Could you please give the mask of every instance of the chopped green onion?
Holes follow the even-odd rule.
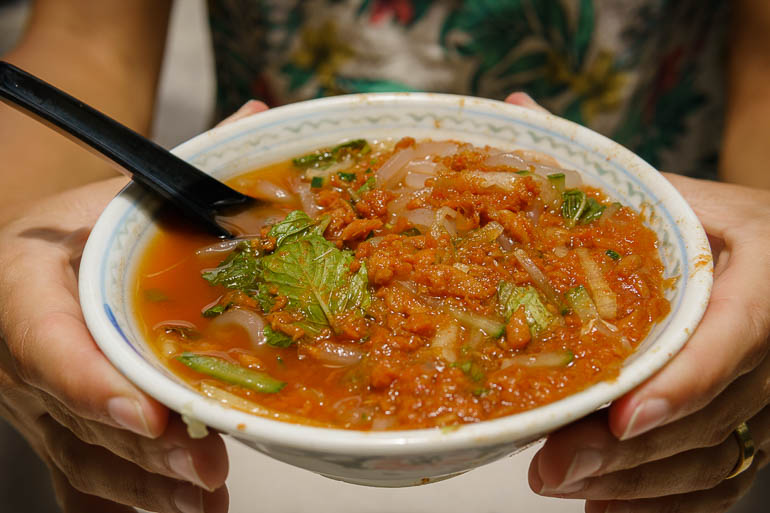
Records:
[[[592,198],[588,198],[586,207],[580,218],[580,224],[587,224],[595,220],[598,220],[601,216],[606,207]]]
[[[517,170],[519,171],[515,171],[515,174],[523,176],[528,176],[532,174],[531,171],[527,170]]]
[[[611,249],[609,249],[605,252],[607,256],[608,256],[613,260],[619,260],[621,257],[621,255],[615,251]]]
[[[297,167],[303,168],[316,167],[316,168],[327,167],[349,154],[354,150],[360,150],[361,155],[367,154],[372,150],[365,139],[357,139],[339,145],[334,147],[330,150],[322,150],[296,158],[292,160],[293,164]]]
[[[338,172],[338,175],[340,179],[347,182],[351,182],[356,179],[356,173]]]
[[[154,302],[164,302],[169,300],[169,297],[161,290],[153,288],[144,290],[144,296],[147,301]]]
[[[193,370],[213,377],[221,381],[264,393],[278,393],[287,383],[278,380],[265,373],[251,370],[229,362],[224,359],[186,352],[181,355],[177,356],[176,359]]]
[[[577,223],[584,211],[587,205],[587,199],[585,193],[576,189],[566,190],[562,195],[563,200],[562,209],[562,216],[566,221],[567,228],[571,228]]]
[[[416,236],[422,235],[421,234],[420,230],[414,227],[413,227],[401,232],[401,236],[402,235],[409,237]]]
[[[311,180],[311,188],[321,188],[323,185],[323,181],[324,183],[323,177],[319,176],[314,176]]]
[[[369,177],[366,181],[357,191],[358,195],[373,189],[376,185],[376,181],[374,177]]]
[[[600,317],[597,309],[593,301],[584,286],[581,285],[568,291],[565,296],[573,312],[575,312],[581,320],[583,322],[587,322],[593,319],[599,319]]]

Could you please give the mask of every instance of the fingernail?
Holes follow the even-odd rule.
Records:
[[[669,403],[664,399],[656,398],[646,400],[639,405],[632,414],[627,427],[620,440],[626,440],[633,438],[649,431],[663,424],[669,418],[671,410]]]
[[[151,435],[147,420],[139,403],[135,400],[122,397],[115,397],[108,400],[107,405],[107,411],[113,421],[122,427],[140,435],[150,437]]]
[[[204,513],[203,499],[202,490],[190,485],[183,485],[174,492],[173,499],[176,507],[180,513]]]
[[[569,483],[563,482],[563,483],[552,488],[545,484],[541,489],[539,493],[545,495],[563,495],[575,493],[585,488],[586,484],[586,480],[580,480]]]
[[[167,465],[170,470],[187,481],[202,487],[213,492],[203,481],[200,477],[195,468],[191,453],[187,449],[178,448],[171,451],[167,454]]]
[[[563,484],[568,485],[580,481],[595,474],[601,467],[603,462],[603,458],[599,451],[591,449],[584,449],[576,452],[576,453],[566,473]]]

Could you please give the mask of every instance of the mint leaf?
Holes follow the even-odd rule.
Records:
[[[307,331],[319,331],[327,326],[335,328],[336,317],[351,310],[358,310],[362,315],[364,309],[369,306],[370,300],[366,270],[363,265],[356,274],[351,273],[350,266],[354,259],[351,252],[338,249],[335,245],[320,236],[311,234],[285,243],[277,248],[274,252],[262,258],[262,280],[257,297],[265,311],[269,311],[277,294],[288,298],[287,310],[299,311],[305,318],[300,325]]]
[[[265,326],[263,333],[266,339],[266,343],[272,346],[285,348],[290,346],[294,342],[289,336],[284,333],[273,330],[270,326]]]
[[[516,286],[508,282],[502,281],[498,287],[498,311],[505,319],[509,319],[518,308],[523,305],[525,309],[525,313],[530,332],[535,335],[550,326],[554,319],[554,317],[546,307],[535,288],[531,286],[523,287]]]
[[[276,246],[279,247],[286,242],[310,235],[322,236],[325,229],[329,222],[328,216],[323,216],[317,221],[312,219],[304,212],[297,210],[289,213],[286,218],[273,226],[268,233],[268,236],[276,239]]]
[[[247,290],[251,290],[255,289],[261,273],[260,268],[259,251],[248,241],[241,241],[226,259],[221,262],[217,268],[204,272],[201,276],[213,286],[220,285],[230,289]]]

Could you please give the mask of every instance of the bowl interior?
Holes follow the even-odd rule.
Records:
[[[533,149],[553,155],[564,167],[580,171],[586,183],[602,188],[609,196],[646,214],[646,224],[657,233],[666,278],[678,278],[667,294],[672,313],[654,328],[614,381],[602,383],[550,405],[505,418],[461,427],[454,431],[426,430],[378,433],[343,432],[290,425],[275,433],[274,422],[226,408],[193,392],[155,359],[136,326],[132,298],[136,262],[157,229],[152,221],[157,201],[131,184],[108,206],[90,237],[81,268],[81,299],[89,327],[106,356],[131,380],[171,408],[194,417],[211,426],[247,439],[270,440],[297,447],[307,444],[309,430],[313,431],[313,444],[333,450],[352,453],[365,445],[372,451],[386,451],[397,445],[405,451],[529,440],[588,413],[624,393],[651,375],[678,351],[703,315],[711,286],[710,250],[701,226],[680,195],[655,170],[633,154],[605,138],[565,120],[493,101],[446,95],[404,93],[339,97],[281,107],[201,135],[175,149],[176,154],[221,179],[351,138],[398,138],[408,135],[416,138],[453,139],[505,149]]]

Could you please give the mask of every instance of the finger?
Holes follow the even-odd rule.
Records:
[[[551,434],[539,454],[539,477],[550,489],[557,489],[560,485],[573,483],[588,477],[601,475],[636,467],[642,464],[662,459],[693,449],[716,446],[730,438],[735,428],[745,419],[750,418],[757,423],[756,440],[759,450],[770,440],[770,425],[766,425],[766,418],[770,417],[770,408],[766,407],[770,399],[764,392],[770,371],[770,357],[766,359],[756,370],[736,381],[722,394],[705,408],[685,418],[626,441],[620,441],[610,432],[605,411],[595,413],[583,420]]]
[[[52,398],[48,410],[57,422],[69,430],[79,439],[88,444],[101,446],[148,471],[170,477],[187,481],[210,491],[217,489],[225,483],[228,470],[228,458],[223,439],[217,434],[212,432],[207,437],[200,439],[193,439],[188,436],[185,424],[177,414],[171,417],[165,430],[160,437],[153,439],[138,436],[130,432],[74,416]]]
[[[545,113],[549,113],[549,111],[540,105],[530,96],[524,92],[514,92],[509,95],[505,100],[505,102],[533,110],[539,111]]]
[[[252,99],[247,102],[234,113],[229,116],[216,125],[217,127],[232,123],[236,121],[267,110],[270,108],[266,104],[260,101]]]
[[[77,490],[70,485],[66,477],[57,467],[52,465],[50,469],[53,487],[60,507],[63,513],[136,513],[133,508],[110,501],[91,495],[85,494]]]
[[[679,513],[687,511],[702,513],[725,513],[742,498],[749,490],[754,481],[756,474],[756,470],[751,469],[732,480],[724,481],[714,488],[701,491],[664,497],[629,501],[586,501],[585,513]]]
[[[757,283],[770,283],[770,255],[763,251],[757,241],[727,241],[727,249],[730,253],[728,266],[715,280],[712,295],[704,317],[691,338],[679,354],[653,378],[613,404],[610,410],[610,424],[613,432],[623,441],[683,417],[702,408],[739,376],[749,371],[762,361],[767,351],[767,341],[770,330],[770,298]]]
[[[537,492],[543,495],[560,497],[598,499],[633,499],[665,496],[709,489],[724,481],[733,470],[739,458],[739,448],[735,439],[729,439],[718,446],[693,450],[681,453],[666,459],[641,465],[635,468],[563,484],[556,489],[552,489],[542,484]],[[536,455],[537,467],[540,463],[540,456]],[[533,486],[539,485],[534,481]]]
[[[101,447],[85,444],[49,416],[44,416],[39,421],[44,443],[52,462],[66,478],[72,487],[83,494],[95,496],[122,504],[160,513],[218,513],[227,511],[228,495],[225,486],[210,494],[193,485],[148,472]]]
[[[6,301],[0,311],[0,327],[13,361],[15,371],[23,381],[54,396],[77,415],[127,429],[146,436],[159,436],[165,425],[168,410],[141,392],[121,375],[102,354],[86,328],[79,305],[72,291],[76,288],[76,279],[70,263],[71,251],[46,240],[19,241],[19,247],[0,253],[7,257],[1,264],[4,270],[0,278],[0,287],[12,301]]]

